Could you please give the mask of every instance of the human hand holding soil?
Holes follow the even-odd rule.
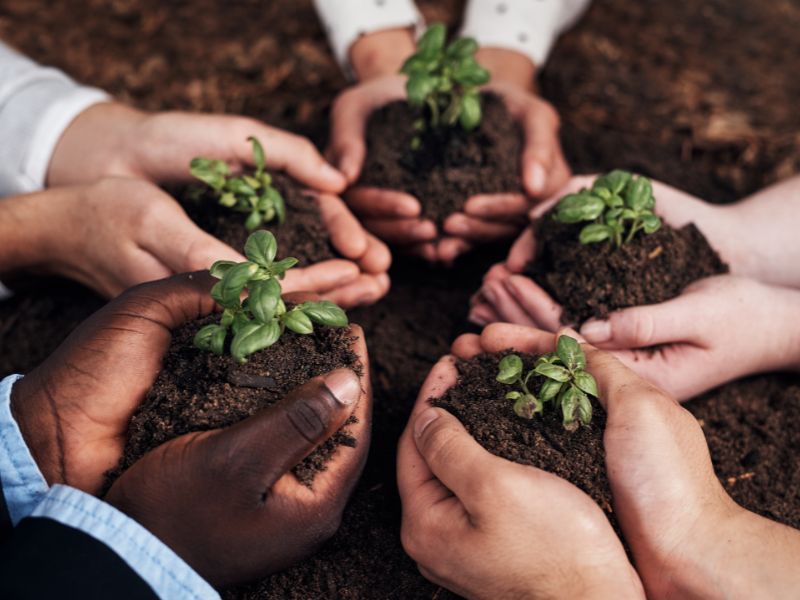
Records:
[[[598,505],[577,487],[548,472],[502,459],[484,450],[450,412],[430,406],[429,399],[440,396],[457,382],[453,356],[446,356],[437,363],[424,383],[408,425],[401,438],[398,453],[398,484],[403,506],[402,539],[404,547],[427,578],[468,598],[522,597],[561,598],[644,598],[641,583],[626,557],[623,547]],[[454,343],[452,352],[465,360],[484,350],[479,336],[465,334]],[[525,349],[536,354],[554,350],[555,336],[541,332],[538,347]],[[554,518],[550,507],[556,505],[565,518]]]

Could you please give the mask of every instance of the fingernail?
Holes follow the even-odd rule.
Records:
[[[543,167],[537,163],[532,166],[530,171],[531,173],[531,192],[535,194],[541,194],[544,190],[546,182],[546,173]]]
[[[581,328],[580,333],[588,343],[600,343],[605,342],[611,339],[612,335],[610,321],[592,320],[585,323]]]
[[[347,405],[352,405],[359,399],[361,392],[361,384],[358,376],[350,369],[343,368],[333,371],[324,377],[324,383],[334,397],[340,404]]]
[[[418,438],[422,435],[427,427],[435,420],[439,417],[439,412],[433,408],[428,408],[417,417],[414,426],[414,436]]]
[[[498,295],[491,286],[484,286],[481,290],[482,293],[489,302],[496,305],[498,302]]]
[[[469,321],[475,324],[483,327],[483,326],[487,325],[488,321],[479,315],[474,309],[469,312],[468,319]]]

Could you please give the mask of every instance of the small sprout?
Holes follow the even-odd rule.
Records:
[[[569,431],[575,431],[581,424],[588,427],[592,418],[592,407],[589,396],[598,397],[598,390],[595,378],[586,370],[586,361],[585,356],[578,342],[571,337],[561,335],[558,340],[556,352],[543,355],[536,360],[534,368],[526,373],[521,358],[515,354],[509,354],[500,361],[498,374],[496,378],[500,383],[518,386],[518,390],[509,391],[506,395],[506,399],[514,401],[513,410],[520,418],[531,419],[537,414],[541,414],[546,403],[553,403],[556,409],[561,409],[563,427]],[[538,395],[531,390],[531,379],[537,376],[543,380],[538,390]]]
[[[430,26],[419,40],[416,53],[407,59],[400,71],[409,77],[406,86],[408,103],[426,112],[425,118],[418,119],[413,125],[418,134],[412,141],[412,149],[417,150],[421,145],[420,134],[428,128],[435,129],[442,126],[451,127],[459,123],[464,130],[471,131],[479,125],[482,115],[479,87],[489,81],[490,73],[476,61],[474,54],[479,46],[473,38],[458,38],[446,45],[446,29],[443,24],[437,23]]]
[[[216,261],[209,271],[212,276],[221,280],[212,287],[211,297],[224,308],[219,324],[209,324],[200,329],[194,339],[195,346],[222,356],[229,329],[234,333],[229,351],[237,362],[244,363],[249,355],[273,345],[287,328],[296,333],[303,335],[314,333],[314,324],[332,327],[346,327],[349,319],[340,307],[329,301],[307,301],[288,310],[281,297],[282,288],[279,282],[288,270],[297,264],[297,259],[291,257],[276,261],[277,245],[274,235],[270,231],[261,230],[250,235],[245,246],[245,254],[248,260],[244,262]],[[246,289],[249,297],[242,301],[241,296]]]
[[[250,232],[276,219],[280,225],[285,221],[286,213],[285,201],[280,193],[272,185],[272,176],[265,171],[265,157],[263,148],[259,140],[252,136],[248,138],[253,147],[253,159],[256,169],[252,175],[232,176],[226,161],[197,157],[190,162],[190,171],[192,175],[210,187],[221,205],[236,211],[248,214],[244,225]]]
[[[654,214],[655,201],[650,180],[643,176],[634,176],[627,171],[615,170],[596,179],[591,189],[585,189],[562,198],[556,206],[555,219],[560,222],[569,224],[587,222],[579,234],[580,243],[587,244],[613,240],[617,247],[630,242],[639,230],[649,235],[655,232],[661,227],[661,219]]]

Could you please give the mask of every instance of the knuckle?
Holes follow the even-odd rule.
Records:
[[[442,464],[446,464],[458,458],[456,443],[455,431],[448,426],[442,426],[433,422],[424,432],[422,438],[424,453],[429,460]]]
[[[630,316],[630,334],[637,346],[649,346],[654,335],[655,325],[652,315],[649,311],[645,310],[633,312]]]

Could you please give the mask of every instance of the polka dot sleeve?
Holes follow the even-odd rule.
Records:
[[[537,66],[545,62],[552,45],[559,34],[573,24],[589,4],[591,0],[468,0],[462,34],[474,37],[482,47],[498,47],[517,51],[531,58]]]
[[[314,4],[324,28],[335,57],[346,74],[352,75],[349,63],[349,48],[360,36],[381,30],[408,27],[414,27],[418,30],[424,26],[424,20],[412,0],[314,0]]]

